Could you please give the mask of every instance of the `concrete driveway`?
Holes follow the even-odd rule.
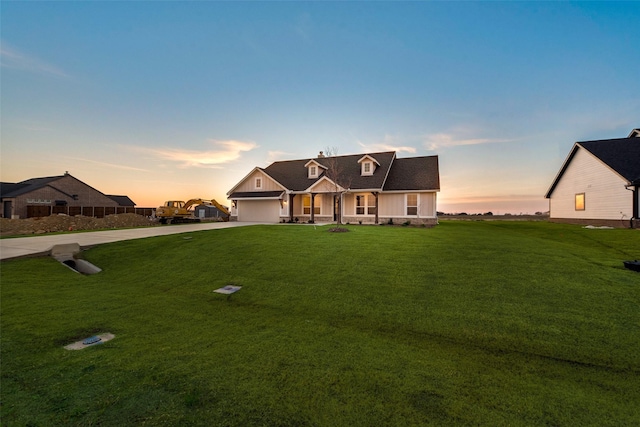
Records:
[[[206,223],[185,224],[139,228],[76,233],[0,239],[0,260],[26,256],[45,255],[54,245],[70,243],[77,243],[82,247],[90,246],[120,241],[197,231],[218,229],[242,226],[257,225],[261,223],[241,222],[210,222]]]

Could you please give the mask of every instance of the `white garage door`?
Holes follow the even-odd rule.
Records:
[[[237,205],[238,221],[247,222],[257,222],[278,223],[279,221],[280,204],[279,200],[239,200]]]

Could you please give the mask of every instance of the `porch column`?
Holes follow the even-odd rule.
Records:
[[[375,224],[378,224],[379,220],[378,213],[378,192],[372,192],[375,198]]]
[[[295,194],[289,194],[289,221],[293,223],[294,208],[293,204],[293,200],[295,196]]]
[[[310,193],[310,222],[312,223],[316,222],[314,220],[314,201],[315,195],[314,193]]]
[[[633,191],[633,198],[632,202],[633,204],[632,209],[632,213],[631,228],[635,228],[635,222],[637,222],[640,218],[640,186],[636,185]]]

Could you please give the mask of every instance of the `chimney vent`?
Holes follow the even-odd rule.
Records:
[[[320,151],[318,155],[318,158],[324,158],[325,156],[323,152],[324,151]]]

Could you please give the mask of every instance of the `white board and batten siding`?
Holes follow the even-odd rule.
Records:
[[[265,191],[284,191],[281,185],[276,182],[270,177],[260,171],[256,170],[245,179],[243,183],[233,190],[236,192],[242,192]],[[261,187],[256,187],[256,178],[260,178]]]
[[[410,217],[406,214],[407,204],[407,194],[417,194],[415,193],[382,193],[379,199],[379,206],[380,215],[391,217]],[[436,217],[436,192],[420,192],[417,199],[418,207],[418,212],[416,217],[423,218],[431,218]]]
[[[625,188],[626,181],[598,159],[583,148],[578,147],[576,153],[553,191],[549,200],[550,218],[601,219],[611,219],[632,218],[632,193]],[[585,196],[585,205],[584,210],[576,210],[575,201],[575,196],[583,192]]]
[[[420,192],[402,193],[398,193],[380,193],[378,197],[378,214],[383,217],[398,218],[436,218],[436,192]],[[356,207],[356,203],[355,198],[358,193],[345,195],[345,201],[344,212],[346,216],[355,215]],[[407,215],[407,194],[417,194],[418,211],[416,215]],[[371,193],[364,193],[360,195],[368,195]]]

